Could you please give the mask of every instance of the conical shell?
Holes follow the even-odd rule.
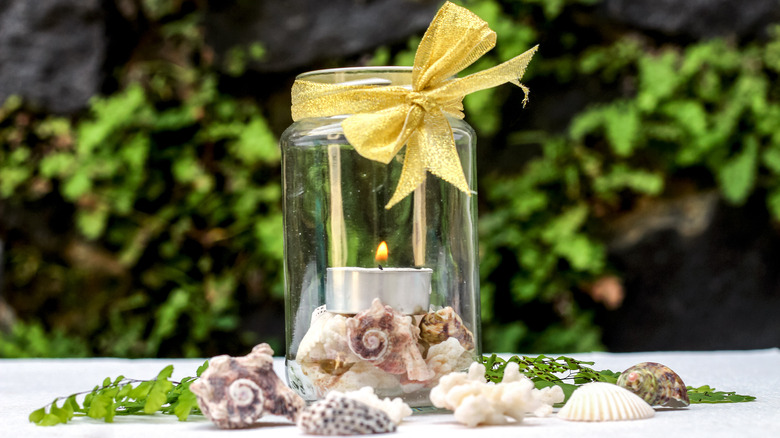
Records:
[[[611,421],[643,419],[653,417],[655,412],[652,407],[638,396],[626,389],[613,384],[602,382],[593,382],[584,385],[577,389],[557,415],[560,418],[572,421]]]

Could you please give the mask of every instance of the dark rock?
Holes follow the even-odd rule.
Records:
[[[632,220],[616,225],[618,234],[610,248],[611,260],[624,275],[625,299],[621,308],[614,311],[602,311],[596,321],[603,329],[603,343],[612,351],[746,349],[776,347],[780,344],[780,270],[775,268],[780,256],[780,232],[772,227],[764,202],[765,196],[758,194],[744,207],[724,206],[714,194],[700,194],[638,210]]]
[[[720,36],[753,36],[762,31],[767,24],[780,19],[780,3],[774,0],[606,0],[604,6],[607,15],[614,20],[644,30],[654,31],[673,36],[687,36],[697,38],[706,38]]]
[[[13,94],[19,95],[37,109],[59,113],[70,113],[84,108],[90,98],[100,90],[106,43],[102,8],[99,0],[51,0],[39,1],[17,0],[0,0],[0,103]]]
[[[412,34],[423,31],[432,19],[441,2],[430,0],[333,0],[326,2],[306,0],[287,0],[289,1],[233,2],[227,7],[213,6],[207,17],[207,40],[216,50],[218,54],[224,54],[233,47],[260,42],[267,51],[262,61],[251,66],[258,71],[288,71],[333,58],[353,56],[381,45],[405,41]]]

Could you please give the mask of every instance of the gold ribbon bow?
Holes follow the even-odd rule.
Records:
[[[292,90],[292,116],[295,121],[305,118],[352,114],[341,123],[346,138],[359,154],[366,158],[388,164],[405,144],[406,150],[402,172],[395,192],[385,208],[390,208],[416,189],[426,179],[426,170],[471,195],[458,155],[447,116],[464,119],[462,100],[467,94],[510,82],[522,88],[526,95],[523,104],[527,101],[528,89],[519,82],[538,45],[503,64],[460,78],[453,78],[457,73],[470,65],[495,46],[496,36],[486,22],[465,8],[446,2],[438,12],[423,36],[416,53],[412,74],[412,87],[363,85],[327,84],[300,79],[295,81]]]

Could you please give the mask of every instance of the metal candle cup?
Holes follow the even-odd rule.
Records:
[[[370,307],[373,300],[378,297],[382,303],[391,307],[402,314],[422,314],[428,312],[430,301],[430,289],[432,270],[427,268],[382,268],[335,267],[327,269],[326,298],[326,307],[329,312],[347,314],[356,314]]]

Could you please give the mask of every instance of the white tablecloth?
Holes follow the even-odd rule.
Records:
[[[620,371],[639,362],[652,361],[664,363],[676,371],[691,386],[710,385],[719,390],[729,390],[756,396],[755,402],[731,404],[697,404],[681,410],[658,410],[655,417],[647,420],[603,423],[579,423],[563,421],[555,417],[539,418],[531,417],[516,425],[467,428],[455,422],[451,414],[446,413],[414,415],[399,426],[398,434],[408,436],[474,437],[476,432],[482,436],[533,437],[635,437],[780,437],[780,349],[709,352],[656,352],[619,354],[597,353],[570,355],[578,359],[596,361],[594,368]],[[186,422],[179,422],[173,416],[116,417],[113,424],[87,418],[76,418],[71,423],[49,427],[36,426],[28,422],[29,413],[58,397],[90,389],[107,377],[123,376],[142,379],[153,378],[167,364],[174,364],[174,379],[192,375],[203,360],[144,359],[140,360],[112,359],[0,359],[0,437],[125,437],[140,438],[186,436],[191,437],[239,436],[286,437],[303,435],[294,425],[279,417],[264,418],[258,426],[247,430],[231,431],[219,430],[203,417],[192,417]],[[283,361],[279,359],[274,363],[277,374],[284,376]]]

